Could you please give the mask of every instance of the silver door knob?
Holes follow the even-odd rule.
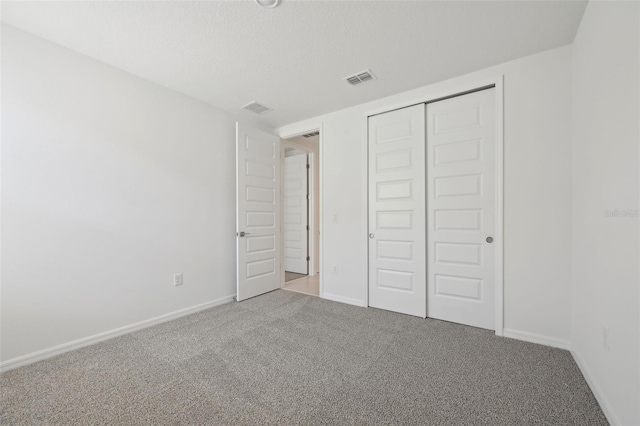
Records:
[[[246,235],[250,235],[250,233],[242,231],[237,234],[240,237],[245,237]]]
[[[486,238],[486,242],[488,243],[492,243],[493,241],[493,237],[490,236]]]
[[[372,233],[370,233],[369,236],[370,239],[372,239],[376,236]]]

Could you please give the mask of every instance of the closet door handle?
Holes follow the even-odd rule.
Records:
[[[376,236],[372,233],[370,233],[369,236],[370,239],[372,239]]]

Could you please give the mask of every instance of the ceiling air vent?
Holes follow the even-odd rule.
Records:
[[[242,107],[242,108],[250,111],[260,115],[261,114],[265,113],[272,110],[272,109],[257,102],[258,101],[253,101],[243,106]]]
[[[375,79],[375,77],[371,72],[370,70],[366,70],[350,76],[345,77],[344,79],[351,85],[358,85],[366,82]]]
[[[321,133],[319,131],[315,131],[307,134],[301,135],[305,138],[308,138],[316,136],[317,136]]]

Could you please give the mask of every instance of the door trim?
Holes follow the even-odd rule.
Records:
[[[295,126],[297,130],[278,134],[281,140],[289,139],[293,137],[299,136],[316,131],[320,132],[318,143],[318,193],[319,213],[317,218],[318,226],[313,235],[309,234],[309,242],[310,246],[309,255],[311,258],[309,265],[310,270],[319,271],[319,297],[324,299],[323,270],[323,262],[324,254],[322,233],[323,225],[324,208],[323,197],[323,134],[324,136],[322,121],[299,127]],[[309,219],[311,229],[315,221],[315,193],[311,198],[309,208],[310,215]],[[313,174],[314,166],[313,152],[308,152],[310,165],[310,170],[309,185],[315,185]],[[314,264],[314,250],[316,237],[318,240],[319,251],[318,256],[318,265]],[[281,267],[282,281],[284,283],[284,262],[283,261]],[[284,149],[281,149],[281,162],[284,162]],[[311,186],[311,191],[313,191],[314,186]],[[282,202],[280,207],[283,209]]]
[[[504,75],[500,74],[493,78],[466,84],[455,85],[445,89],[436,89],[432,94],[409,101],[399,101],[386,106],[372,109],[364,114],[362,120],[364,138],[362,142],[367,155],[363,156],[364,171],[363,182],[367,183],[369,174],[368,165],[368,143],[369,139],[368,128],[369,117],[422,103],[429,103],[493,87],[495,91],[496,132],[495,159],[496,177],[494,190],[496,203],[495,220],[496,227],[494,240],[495,246],[495,334],[502,337],[504,333],[504,221],[503,217],[504,201]],[[365,275],[367,279],[365,285],[365,304],[369,307],[369,272],[368,231],[369,227],[368,218],[369,206],[368,191],[363,191],[365,209],[364,213],[362,235],[365,240]]]

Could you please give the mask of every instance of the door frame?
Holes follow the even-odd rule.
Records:
[[[284,156],[285,148],[290,147],[303,150],[307,152],[309,164],[310,164],[308,184],[310,197],[309,208],[309,227],[310,227],[308,239],[310,260],[308,266],[310,271],[309,276],[319,274],[319,297],[324,299],[323,292],[323,274],[315,271],[323,271],[323,245],[322,234],[323,202],[322,179],[323,174],[322,159],[322,142],[323,138],[322,123],[303,128],[306,130],[299,130],[289,133],[282,133],[278,135],[281,140],[281,148],[280,157],[281,165],[284,165]],[[289,143],[285,140],[309,133],[319,131],[317,159],[318,159],[318,194],[315,193],[315,154],[302,145],[298,145],[294,143]],[[281,264],[281,283],[285,280],[284,260]],[[318,243],[318,264],[315,263],[315,249],[316,239]],[[318,199],[319,209],[319,213],[317,219],[315,214],[316,206],[316,195]],[[284,211],[284,206],[283,197],[281,197],[280,209],[282,214]],[[284,228],[283,223],[283,216],[281,213],[281,233]],[[281,244],[281,255],[284,255],[283,250],[284,244]],[[281,167],[281,174],[284,174],[284,167]],[[316,219],[318,224],[317,229],[315,229]],[[281,178],[281,186],[285,183]]]
[[[373,108],[363,114],[364,152],[368,153],[363,158],[364,181],[368,187],[369,174],[368,167],[369,144],[368,123],[369,117],[423,103],[430,103],[492,87],[495,88],[496,143],[495,148],[495,161],[496,175],[494,191],[496,203],[495,220],[496,227],[494,240],[495,246],[495,335],[503,336],[504,328],[504,188],[504,74],[499,74],[494,77],[465,84],[452,85],[448,88],[441,85],[430,94],[417,97],[413,100],[395,101],[383,107]],[[365,289],[366,299],[366,306],[369,306],[369,262],[368,239],[369,226],[368,219],[369,208],[368,191],[363,191],[365,209],[364,214],[362,235],[365,240],[365,258],[366,258],[364,274],[367,278]]]

